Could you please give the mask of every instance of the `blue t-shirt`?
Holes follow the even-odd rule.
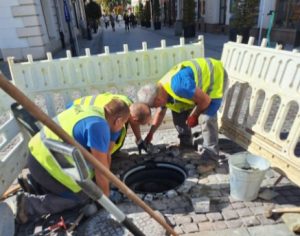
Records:
[[[172,80],[171,83],[171,87],[173,91],[177,96],[188,99],[192,99],[195,93],[196,88],[196,84],[194,79],[194,75],[192,69],[189,67],[184,67],[186,68],[182,68],[179,72],[174,75]],[[209,116],[214,116],[217,112],[221,104],[222,100],[221,98],[219,99],[211,99],[211,102],[209,106],[205,111],[204,114],[206,114]],[[167,101],[170,102],[170,99]]]
[[[100,152],[107,153],[109,149],[109,147],[110,141],[115,142],[119,136],[120,135],[120,131],[118,132],[112,133],[106,120],[100,117],[92,116],[94,117],[88,117],[81,120],[77,123],[73,129],[73,135],[76,140],[83,146],[89,150],[94,149]]]

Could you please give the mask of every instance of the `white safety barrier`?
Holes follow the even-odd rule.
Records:
[[[40,107],[52,117],[56,114],[64,109],[66,105],[74,99],[82,96],[100,93],[109,91],[125,94],[135,100],[136,93],[138,88],[147,83],[154,83],[159,79],[174,65],[184,60],[197,57],[204,57],[204,42],[201,35],[196,43],[186,44],[182,37],[178,46],[166,47],[166,40],[161,40],[161,47],[148,50],[147,43],[143,42],[141,50],[133,51],[128,51],[128,46],[124,44],[124,51],[117,53],[110,53],[106,46],[103,54],[95,55],[90,55],[90,50],[86,48],[86,55],[73,58],[68,50],[67,57],[60,59],[52,59],[51,53],[47,53],[47,60],[37,61],[33,61],[32,56],[28,55],[28,62],[20,63],[14,63],[13,58],[8,59],[13,82],[22,91],[30,98],[34,100]],[[14,118],[9,114],[5,117],[1,119],[7,122],[0,122],[0,195],[5,191],[25,165],[27,154],[27,140],[22,137],[11,142],[20,132],[19,126]],[[12,101],[1,89],[0,110],[1,114],[9,111]]]
[[[229,85],[225,103],[220,116],[220,122],[223,133],[235,142],[255,154],[267,158],[271,163],[273,167],[277,168],[287,176],[291,180],[300,185],[300,113],[299,109],[300,103],[300,54],[296,51],[291,52],[280,50],[280,46],[275,49],[266,48],[264,39],[261,47],[257,46],[253,46],[254,39],[250,38],[248,45],[239,43],[229,42],[224,45],[222,56],[222,60],[229,77]]]

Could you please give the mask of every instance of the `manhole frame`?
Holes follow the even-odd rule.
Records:
[[[175,190],[182,186],[188,177],[188,173],[183,166],[180,166],[179,164],[171,162],[163,161],[157,161],[152,160],[148,161],[144,161],[144,162],[131,167],[123,173],[120,177],[120,178],[126,185],[126,179],[132,174],[136,172],[140,171],[144,169],[149,169],[154,167],[155,165],[157,168],[161,167],[168,168],[172,170],[174,170],[178,172],[182,175],[183,179],[182,183],[178,184],[175,188],[170,189],[160,192],[150,193],[152,192],[137,192],[140,194],[154,194],[152,195],[159,194],[163,194],[171,190]],[[138,193],[134,190],[131,190],[136,193]]]

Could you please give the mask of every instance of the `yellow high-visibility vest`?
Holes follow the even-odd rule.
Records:
[[[75,193],[80,191],[81,187],[67,174],[62,170],[50,151],[44,144],[43,139],[50,139],[59,141],[63,142],[58,136],[45,126],[41,130],[41,131],[31,138],[28,145],[30,151],[32,155],[51,176],[66,187]],[[105,117],[103,109],[95,109],[92,107],[83,107],[75,105],[59,114],[59,115],[53,119],[73,138],[73,129],[79,121],[88,117],[100,117],[105,119]],[[75,165],[73,158],[69,156],[65,156],[67,160],[70,164]],[[90,174],[90,178],[95,174],[91,169]]]
[[[103,109],[105,105],[111,101],[112,99],[117,98],[123,101],[129,106],[133,103],[127,96],[123,95],[107,93],[103,93],[98,95],[88,96],[76,99],[73,103],[78,105],[85,106],[93,106],[98,107]],[[112,154],[114,153],[121,148],[124,142],[127,132],[127,127],[125,124],[121,131],[119,137],[116,141],[111,153]]]
[[[224,69],[221,61],[210,58],[197,58],[190,60],[181,62],[172,68],[162,79],[158,81],[163,87],[165,90],[175,101],[174,103],[167,103],[166,106],[172,110],[179,113],[183,111],[192,109],[195,105],[194,101],[190,99],[183,98],[175,94],[171,87],[171,83],[174,75],[179,72],[182,68],[186,67],[190,67],[192,69],[196,86],[200,88],[204,93],[208,94],[210,98],[214,99],[218,98],[222,98],[223,94],[224,76]]]

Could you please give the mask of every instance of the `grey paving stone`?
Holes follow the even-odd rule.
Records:
[[[191,216],[194,223],[204,222],[208,221],[208,219],[205,214],[196,214]]]
[[[225,220],[231,220],[239,218],[239,216],[235,210],[224,210],[223,209],[222,214]]]
[[[251,212],[255,215],[260,215],[264,214],[265,210],[266,209],[262,206],[258,206],[254,207],[251,207],[249,208]]]
[[[211,222],[200,222],[202,223],[198,223],[199,230],[200,232],[205,231],[209,231],[214,230],[214,228]]]
[[[232,203],[242,202],[243,201],[233,198],[230,194],[229,197],[229,201]]]
[[[233,209],[240,209],[245,207],[245,204],[242,202],[235,202],[231,204]]]
[[[217,221],[219,222],[215,222],[213,225],[215,230],[223,230],[228,228],[228,227],[224,221]]]
[[[243,224],[242,220],[241,219],[237,219],[235,220],[225,221],[225,222],[228,227],[229,228],[231,228],[232,229],[241,227]]]
[[[221,213],[217,212],[212,212],[214,213],[207,213],[206,216],[209,220],[211,222],[213,222],[223,220],[223,215],[222,217]]]
[[[174,230],[177,234],[181,234],[184,233],[183,228],[182,230],[181,226],[176,226],[174,229]]]
[[[192,218],[190,216],[182,215],[178,214],[180,215],[175,215],[174,219],[176,224],[179,225],[183,224],[190,223],[192,222]]]
[[[198,232],[199,228],[198,230],[198,225],[195,223],[191,223],[187,224],[183,224],[181,227],[185,233],[191,233]]]
[[[241,217],[245,217],[253,215],[253,213],[247,208],[240,208],[242,209],[237,209],[236,211],[239,216]]]
[[[243,224],[243,226],[248,227],[259,225],[260,223],[256,217],[255,216],[252,216],[248,217],[242,218]]]
[[[295,235],[294,233],[290,232],[285,224],[280,224],[278,225],[267,225],[255,227],[248,228],[249,235],[252,236],[266,235],[279,236],[291,236]]]
[[[154,209],[159,210],[163,210],[167,209],[167,206],[163,201],[159,200],[154,200],[156,201],[152,201],[151,204]]]
[[[276,223],[277,222],[270,218],[267,218],[263,215],[259,215],[255,217],[260,221],[260,223],[263,225],[271,225]]]

